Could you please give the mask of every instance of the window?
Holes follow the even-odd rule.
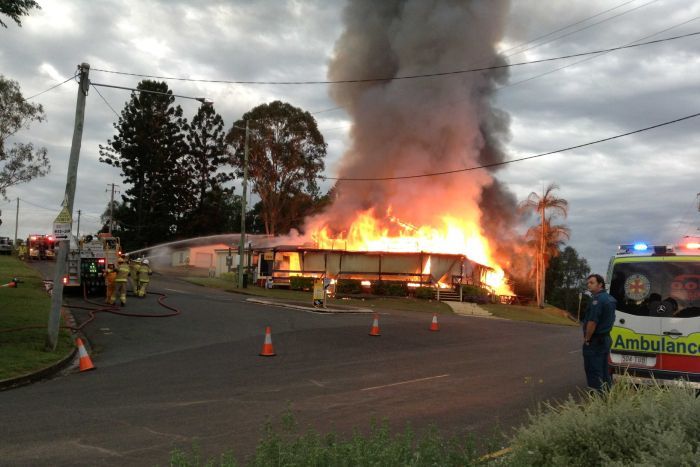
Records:
[[[617,301],[617,309],[623,312],[640,316],[673,317],[679,318],[700,316],[700,262],[665,261],[620,263],[613,265],[610,293]]]

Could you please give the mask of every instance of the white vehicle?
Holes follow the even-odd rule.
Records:
[[[636,382],[668,384],[683,380],[700,389],[700,238],[686,237],[678,246],[651,246],[641,243],[620,246],[617,255],[611,258],[607,276],[610,294],[617,300],[616,319],[611,335],[612,339],[610,362],[614,379],[626,373]]]

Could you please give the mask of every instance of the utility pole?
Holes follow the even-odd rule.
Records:
[[[16,203],[16,221],[15,225],[14,244],[14,248],[18,248],[18,229],[19,209],[19,197],[17,197]]]
[[[241,234],[239,246],[238,283],[238,288],[243,288],[244,283],[243,278],[244,262],[243,258],[245,249],[245,231],[246,227],[245,222],[248,172],[248,162],[249,140],[249,123],[246,119],[244,156],[244,174],[242,191],[243,191],[242,197],[241,222]]]
[[[81,214],[81,210],[78,210],[77,229],[76,236],[79,240],[80,236],[80,224]]]
[[[108,230],[109,234],[112,234],[113,226],[113,210],[114,204],[115,185],[116,184],[112,183],[107,185],[112,187],[111,188],[111,194],[109,208],[109,228]]]
[[[90,65],[85,62],[78,66],[80,78],[77,96],[74,130],[69,161],[65,192],[65,206],[69,213],[72,213],[77,181],[77,173],[84,123],[86,98],[89,88],[89,75]],[[70,238],[59,242],[52,293],[51,309],[49,317],[46,347],[52,351],[56,349],[59,331],[60,317],[63,295],[63,280],[70,242]]]

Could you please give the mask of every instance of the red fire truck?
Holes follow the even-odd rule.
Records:
[[[53,236],[40,234],[31,234],[27,240],[27,255],[30,260],[51,260],[55,258],[55,247],[56,242]]]

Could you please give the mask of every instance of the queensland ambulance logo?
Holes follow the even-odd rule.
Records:
[[[641,274],[631,274],[626,280],[624,286],[625,296],[634,301],[641,301],[645,299],[649,296],[651,287],[650,282],[647,277]]]

